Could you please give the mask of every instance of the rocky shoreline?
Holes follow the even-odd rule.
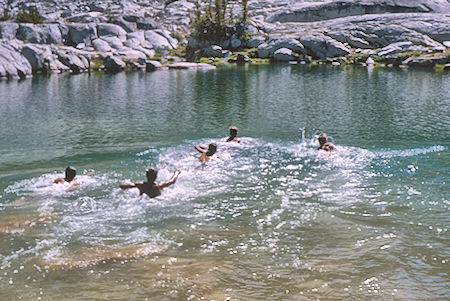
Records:
[[[200,61],[212,63],[239,62],[244,63],[263,59],[272,61],[319,62],[337,65],[346,64],[379,65],[407,67],[425,67],[450,69],[450,3],[445,0],[368,0],[314,1],[298,0],[282,1],[258,0],[248,1],[250,21],[246,28],[252,35],[245,41],[234,36],[219,43],[198,42],[189,37],[189,26],[190,16],[195,6],[195,0],[162,1],[116,0],[93,1],[89,0],[50,0],[46,1],[0,0],[0,10],[6,8],[13,16],[28,6],[35,6],[44,18],[45,24],[18,23],[13,20],[0,22],[0,79],[17,79],[29,77],[37,73],[84,72],[90,70],[104,70],[108,72],[116,72],[128,69],[154,70],[162,67],[179,68],[212,68],[205,64],[183,62],[182,58],[173,58],[179,50],[187,45],[198,49],[196,60],[201,56],[214,58]],[[239,2],[230,2],[235,12],[239,10]]]

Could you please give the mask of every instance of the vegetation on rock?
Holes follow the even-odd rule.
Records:
[[[44,22],[44,19],[37,8],[38,7],[30,6],[26,11],[25,9],[18,13],[17,17],[17,21],[21,23],[29,23],[40,24]]]
[[[8,5],[7,7],[6,5],[3,9],[3,16],[0,17],[0,22],[6,21],[12,19],[12,15],[10,13]]]
[[[221,42],[231,38],[232,34],[245,41],[251,38],[251,33],[244,28],[248,23],[248,0],[241,0],[239,3],[241,7],[241,12],[240,16],[236,16],[233,11],[233,7],[228,0],[200,0],[195,3],[196,6],[191,21],[191,36],[195,39],[199,41]],[[207,9],[202,9],[202,2],[206,8]]]

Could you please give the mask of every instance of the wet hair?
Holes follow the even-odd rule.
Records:
[[[207,155],[210,156],[214,154],[217,150],[217,146],[216,143],[210,143],[208,146],[208,148]]]
[[[70,182],[75,178],[76,174],[76,168],[75,168],[72,166],[68,166],[65,171],[65,179],[63,179],[67,182]]]
[[[324,133],[323,133],[319,135],[318,140],[321,145],[322,145],[327,142],[327,135]]]
[[[230,134],[231,135],[232,135],[236,136],[238,131],[238,128],[235,126],[230,126],[229,130]]]
[[[148,182],[152,183],[156,180],[157,174],[157,169],[153,168],[148,168],[146,172],[146,175]]]

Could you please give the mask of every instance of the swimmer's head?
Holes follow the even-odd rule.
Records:
[[[153,168],[148,168],[146,172],[147,181],[151,183],[152,183],[156,180],[157,174],[157,169]]]
[[[323,133],[319,135],[318,140],[320,144],[321,145],[325,144],[327,141],[327,135],[324,133]]]
[[[231,126],[229,129],[230,136],[232,137],[236,137],[238,133],[238,128],[235,126]]]
[[[70,182],[75,178],[76,174],[76,169],[72,166],[68,166],[65,171],[65,179],[63,179],[67,182]]]
[[[208,146],[208,148],[207,155],[210,156],[214,154],[217,150],[217,145],[214,143],[210,143]]]

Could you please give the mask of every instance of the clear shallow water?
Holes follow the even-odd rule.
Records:
[[[450,89],[450,75],[419,70],[398,71],[280,65],[259,67],[223,69],[205,72],[171,71],[109,75],[89,75],[41,77],[19,82],[0,82],[0,294],[7,299],[59,300],[64,299],[215,300],[333,300],[354,299],[443,300],[449,295],[449,267]],[[163,195],[154,199],[139,196],[136,190],[122,191],[117,185],[124,180],[144,180],[145,167],[159,168],[159,180],[167,180],[176,168],[183,170],[175,185],[165,189]],[[200,164],[193,145],[219,141],[226,136],[229,124],[238,126],[243,140],[240,145],[218,142],[218,148],[223,161]],[[69,164],[77,167],[84,185],[70,191],[51,183]],[[316,134],[327,132],[339,147],[339,153],[316,152]],[[96,170],[93,176],[81,175],[87,170]]]

